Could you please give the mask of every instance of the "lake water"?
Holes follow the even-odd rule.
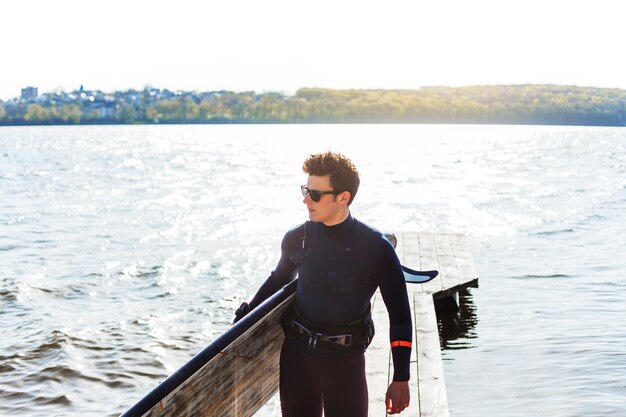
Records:
[[[384,231],[461,232],[469,237],[481,284],[464,295],[461,315],[441,320],[444,367],[451,417],[499,416],[602,417],[626,416],[626,130],[618,128],[511,126],[377,125],[262,126],[104,126],[0,128],[0,416],[117,416],[230,326],[233,309],[255,292],[277,261],[282,234],[307,216],[298,187],[307,180],[299,167],[308,154],[333,149],[349,155],[362,173],[362,186],[351,210],[356,217]],[[263,413],[275,416],[276,406],[269,405]]]

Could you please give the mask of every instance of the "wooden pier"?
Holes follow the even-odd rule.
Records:
[[[411,402],[409,408],[402,412],[400,416],[421,417],[448,417],[449,413],[435,308],[436,304],[447,309],[456,307],[458,292],[467,287],[477,286],[478,277],[465,236],[451,234],[402,233],[396,234],[397,242],[396,250],[403,265],[413,269],[426,270],[435,269],[439,271],[439,276],[426,284],[407,284],[413,315],[413,349],[411,365]],[[387,312],[379,292],[371,302],[377,335],[366,353],[367,372],[370,398],[369,417],[382,417],[386,415],[384,400],[387,387],[392,377],[393,369],[388,336],[389,328]]]
[[[251,416],[271,399],[278,388],[279,354],[283,336],[280,321],[281,314],[293,300],[296,285],[296,280],[277,292],[186,363],[124,413],[121,417],[172,417],[193,415],[230,417]],[[418,270],[439,270],[439,276],[426,284],[407,283],[413,316],[413,359],[411,363],[411,405],[400,415],[414,417],[449,417],[436,313],[436,308],[454,309],[457,302],[455,298],[459,291],[468,286],[475,286],[478,278],[468,246],[463,236],[419,233],[403,233],[397,235],[397,252],[404,266]],[[383,417],[386,413],[384,401],[386,390],[392,376],[392,362],[388,336],[389,330],[388,313],[378,292],[371,301],[377,334],[366,353],[366,359],[370,400],[369,416]]]

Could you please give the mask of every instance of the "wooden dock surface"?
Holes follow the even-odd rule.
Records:
[[[421,417],[448,417],[449,413],[434,300],[452,296],[465,287],[476,285],[478,277],[466,239],[463,235],[449,234],[414,233],[395,234],[398,241],[396,250],[403,265],[413,269],[424,270],[437,269],[440,276],[425,284],[407,284],[413,315],[413,358],[411,362],[411,404],[400,416]],[[370,397],[369,416],[384,417],[386,413],[384,401],[386,389],[392,378],[393,370],[388,338],[389,326],[387,312],[380,293],[376,293],[372,303],[372,309],[377,335],[366,353],[366,362]]]

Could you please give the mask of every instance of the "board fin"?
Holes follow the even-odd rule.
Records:
[[[426,271],[417,271],[402,265],[405,281],[409,283],[425,283],[433,279],[438,275],[438,271],[434,270]],[[397,244],[397,239],[394,233],[383,233],[384,237],[391,243],[394,249],[396,248]]]
[[[425,283],[433,279],[438,276],[438,271],[436,270],[422,271],[418,271],[414,270],[402,265],[402,269],[404,274],[405,280],[408,283]]]

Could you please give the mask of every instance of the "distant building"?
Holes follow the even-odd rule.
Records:
[[[38,88],[36,87],[29,87],[31,86],[24,88],[21,90],[21,99],[27,100],[37,98],[38,96]]]

